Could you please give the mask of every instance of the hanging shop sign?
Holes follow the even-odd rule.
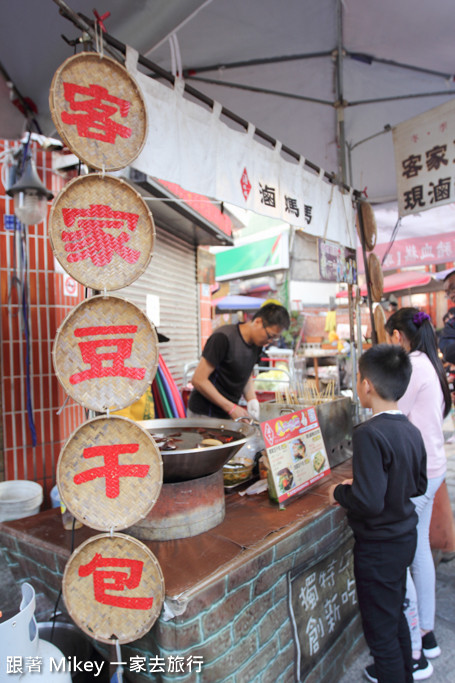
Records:
[[[438,233],[421,237],[416,237],[405,239],[395,240],[391,247],[388,242],[377,244],[375,248],[375,252],[380,259],[385,261],[383,263],[384,270],[392,270],[414,266],[421,266],[447,263],[455,260],[455,231],[444,233]],[[357,251],[359,267],[359,272],[363,272],[363,261],[360,247]]]
[[[86,408],[100,412],[125,408],[144,394],[155,377],[159,355],[157,334],[153,325],[139,308],[125,299],[112,296],[95,296],[82,302],[71,311],[57,331],[52,352],[55,373],[67,394]]]
[[[223,281],[278,271],[289,269],[289,231],[285,230],[279,234],[260,240],[253,241],[245,244],[221,250],[216,254],[216,269],[215,273],[217,281]]]
[[[49,236],[54,255],[67,273],[80,283],[95,290],[114,290],[123,288],[135,281],[146,269],[152,256],[155,236],[155,228],[152,215],[143,199],[130,185],[118,178],[101,174],[90,174],[73,179],[59,194],[52,205],[49,221]]]
[[[329,463],[315,408],[310,407],[261,423],[261,430],[263,435],[270,467],[271,486],[271,496],[281,503],[331,473]]]
[[[145,635],[159,616],[164,600],[164,580],[160,566],[155,556],[143,543],[123,534],[114,533],[109,535],[102,534],[91,538],[80,545],[71,556],[66,566],[63,578],[63,597],[69,613],[76,624],[90,637],[105,643],[127,643],[138,639]]]
[[[49,101],[52,118],[58,133],[69,149],[91,168],[106,171],[118,170],[128,166],[139,154],[144,144],[147,133],[147,123],[145,103],[139,87],[134,79],[122,65],[112,59],[94,52],[83,52],[68,59],[59,67],[54,76],[50,90]]]
[[[399,215],[404,216],[437,207],[443,204],[452,203],[455,198],[455,100],[451,100],[435,108],[397,125],[393,129],[393,138],[397,179]]]
[[[143,92],[150,120],[154,123],[149,128],[144,148],[133,164],[134,168],[150,176],[175,183],[192,192],[215,198],[298,227],[313,235],[332,239],[350,247],[355,247],[355,221],[351,194],[326,181],[322,169],[319,175],[307,170],[303,156],[298,162],[287,160],[281,152],[281,143],[277,142],[274,148],[269,148],[255,138],[255,127],[250,124],[247,132],[232,129],[220,119],[222,107],[216,101],[211,111],[184,96],[184,81],[176,78],[174,87],[170,88],[137,71],[130,48],[127,53],[129,69]]]
[[[318,239],[318,253],[319,273],[322,280],[352,284],[357,283],[357,271],[356,250],[341,245],[337,243],[322,239]]]
[[[113,416],[95,418],[86,422],[73,433],[60,453],[57,470],[57,482],[60,496],[73,516],[85,525],[102,531],[119,530],[132,526],[147,515],[156,502],[162,487],[163,467],[160,452],[151,435],[134,422],[124,417]]]

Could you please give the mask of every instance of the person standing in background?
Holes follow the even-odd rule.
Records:
[[[414,673],[415,680],[423,680],[432,675],[433,667],[425,658],[436,658],[441,652],[433,632],[435,616],[435,570],[430,544],[429,533],[434,497],[445,477],[446,469],[446,457],[444,447],[443,420],[451,410],[451,396],[445,372],[438,355],[435,332],[429,315],[411,306],[399,310],[387,320],[385,327],[389,343],[401,345],[409,355],[412,365],[412,374],[407,390],[398,403],[399,408],[421,432],[427,453],[428,488],[425,494],[413,499],[419,518],[417,529],[418,536],[416,553],[408,577],[406,598],[409,604],[406,612],[410,626],[413,654],[413,658],[421,660],[422,664],[419,671]]]
[[[402,347],[379,343],[360,356],[357,380],[357,392],[361,405],[372,410],[373,416],[353,430],[353,478],[331,486],[328,493],[331,505],[338,503],[346,509],[348,521],[354,535],[354,570],[358,600],[364,635],[375,661],[363,671],[368,680],[380,683],[412,683],[414,673],[419,667],[419,662],[413,662],[408,624],[404,612],[407,569],[412,561],[416,546],[416,527],[418,519],[412,497],[423,494],[427,487],[425,447],[419,430],[398,410],[397,401],[404,393],[411,377],[412,369],[409,357]]]

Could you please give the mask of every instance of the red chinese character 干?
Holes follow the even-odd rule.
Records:
[[[116,498],[120,493],[120,477],[131,477],[144,478],[148,473],[150,469],[148,465],[135,464],[123,465],[119,464],[119,455],[123,453],[136,453],[139,448],[139,444],[131,444],[124,444],[104,445],[85,448],[83,452],[83,458],[103,457],[105,464],[76,474],[73,479],[74,483],[78,485],[100,478],[106,478],[106,496],[109,498]]]

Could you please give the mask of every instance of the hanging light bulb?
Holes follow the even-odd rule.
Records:
[[[14,212],[17,218],[23,223],[27,225],[33,225],[41,222],[46,215],[47,209],[47,201],[53,198],[53,194],[43,185],[38,175],[33,159],[29,156],[27,156],[21,176],[7,191],[7,195],[14,197]]]

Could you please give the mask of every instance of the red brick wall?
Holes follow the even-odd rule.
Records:
[[[52,345],[57,329],[71,309],[83,298],[83,287],[78,284],[76,297],[65,297],[63,291],[63,274],[57,272],[47,233],[47,220],[35,226],[26,226],[22,233],[21,246],[19,250],[19,236],[4,229],[4,214],[14,214],[13,200],[6,195],[4,187],[0,179],[0,254],[1,322],[0,347],[3,441],[0,456],[0,479],[27,479],[36,481],[43,485],[45,494],[44,506],[48,506],[48,493],[55,483],[56,465],[60,450],[68,437],[84,419],[83,409],[70,400],[59,416],[57,412],[65,402],[66,395],[53,371],[52,360]],[[45,185],[56,195],[64,184],[64,179],[52,173],[52,153],[33,145],[32,149],[39,176]],[[30,393],[27,389],[27,344],[20,303],[20,288],[26,283],[28,290],[28,302],[26,310],[29,329]],[[7,162],[7,151],[19,143],[0,141],[0,152],[3,162]],[[31,401],[31,412],[36,431],[36,445],[34,446],[27,408],[28,393]],[[18,253],[22,250],[24,268],[21,273]],[[15,275],[21,280],[17,287],[12,287]]]

